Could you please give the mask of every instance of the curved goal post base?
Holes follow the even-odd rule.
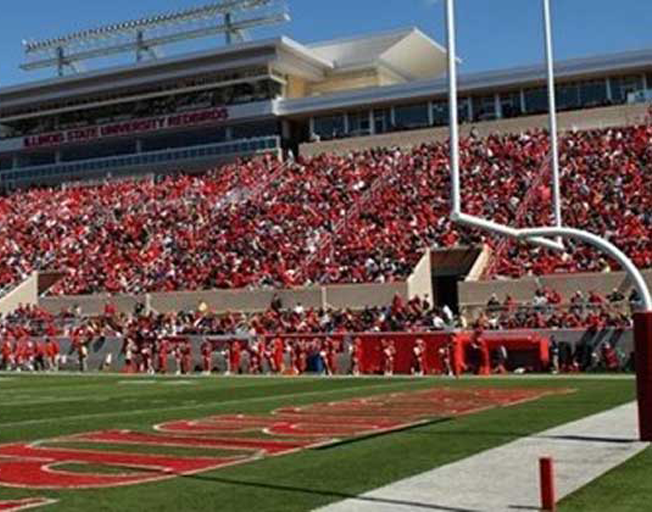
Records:
[[[634,314],[634,330],[636,378],[639,421],[639,432],[641,441],[652,442],[652,312],[642,312]]]

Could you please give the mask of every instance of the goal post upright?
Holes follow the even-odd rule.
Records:
[[[479,217],[463,213],[461,201],[459,142],[457,78],[456,35],[455,11],[454,0],[446,0],[447,43],[448,47],[447,58],[448,63],[449,109],[450,147],[452,199],[452,206],[451,219],[456,222],[490,231],[494,233],[515,238],[518,230]],[[533,237],[529,242],[555,250],[564,250],[563,244],[560,240],[556,241],[541,237]],[[559,197],[554,197],[555,203]]]
[[[486,219],[464,213],[462,208],[457,97],[457,69],[455,0],[446,0],[446,19],[448,54],[449,116],[450,142],[451,202],[450,218],[454,222],[485,230],[498,235],[506,236],[564,252],[563,239],[574,239],[590,244],[615,259],[632,279],[641,301],[641,311],[634,314],[634,327],[639,436],[642,441],[652,442],[652,296],[641,272],[627,256],[608,240],[586,231],[563,227],[561,208],[560,178],[558,154],[554,71],[552,47],[552,35],[550,13],[550,0],[542,0],[544,23],[546,63],[548,88],[550,129],[553,172],[552,176],[555,226],[521,229],[503,225]]]

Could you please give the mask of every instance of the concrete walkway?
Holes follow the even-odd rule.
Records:
[[[555,463],[557,492],[559,499],[573,492],[645,449],[648,444],[637,442],[636,403],[626,405],[555,428],[478,454],[465,459],[389,485],[370,492],[320,509],[324,512],[405,512],[409,511],[488,512],[539,510],[538,459],[542,456],[553,456]]]

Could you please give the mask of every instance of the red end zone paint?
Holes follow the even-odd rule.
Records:
[[[224,458],[189,458],[70,449],[44,448],[22,444],[0,445],[0,484],[9,487],[24,487],[32,489],[70,489],[110,487],[148,482],[176,476],[201,472],[232,463],[242,457]],[[76,473],[57,469],[57,466],[77,463],[95,464],[142,469],[141,473],[110,474]]]
[[[259,456],[266,455],[271,456],[285,453],[310,446],[314,441],[284,441],[226,437],[224,438],[180,436],[152,434],[124,430],[120,431],[108,431],[85,434],[70,437],[69,440],[109,443],[164,446],[240,450],[250,450]]]
[[[27,498],[27,499],[0,501],[0,511],[7,512],[13,512],[30,509],[55,503],[59,500],[55,500],[46,498]]]
[[[38,489],[71,489],[112,487],[150,482],[253,461],[265,456],[278,456],[304,449],[373,433],[384,433],[415,425],[426,419],[467,414],[498,406],[504,406],[535,399],[560,390],[476,389],[437,388],[425,391],[388,394],[344,401],[314,404],[302,407],[285,407],[265,415],[247,415],[229,414],[194,420],[171,421],[154,427],[157,432],[137,432],[126,430],[113,430],[80,434],[56,439],[57,442],[76,442],[107,443],[125,447],[123,452],[52,448],[19,443],[0,445],[0,485]],[[211,449],[250,451],[252,455],[225,457],[187,457],[129,453],[132,445],[205,448],[209,454]],[[77,473],[57,468],[68,464],[95,464],[128,468],[124,474]],[[233,435],[248,432],[247,437]]]

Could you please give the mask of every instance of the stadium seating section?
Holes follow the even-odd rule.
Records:
[[[584,245],[569,243],[569,255],[562,256],[545,250],[492,240],[480,232],[455,228],[447,218],[449,209],[448,152],[446,144],[432,144],[407,150],[377,149],[344,156],[324,155],[283,165],[270,158],[225,166],[202,175],[176,175],[154,180],[108,183],[100,186],[26,190],[0,198],[0,289],[17,284],[35,269],[56,268],[66,275],[50,292],[54,294],[128,293],[219,288],[278,287],[316,283],[360,283],[405,280],[427,246],[441,247],[487,242],[495,246],[498,256],[492,274],[514,276],[560,272],[603,271],[617,266]],[[639,267],[652,268],[652,127],[638,127],[569,133],[561,141],[563,209],[565,223],[602,234],[630,255]],[[547,134],[540,131],[526,134],[467,138],[462,141],[463,199],[466,211],[507,224],[524,226],[549,224],[551,215]]]

